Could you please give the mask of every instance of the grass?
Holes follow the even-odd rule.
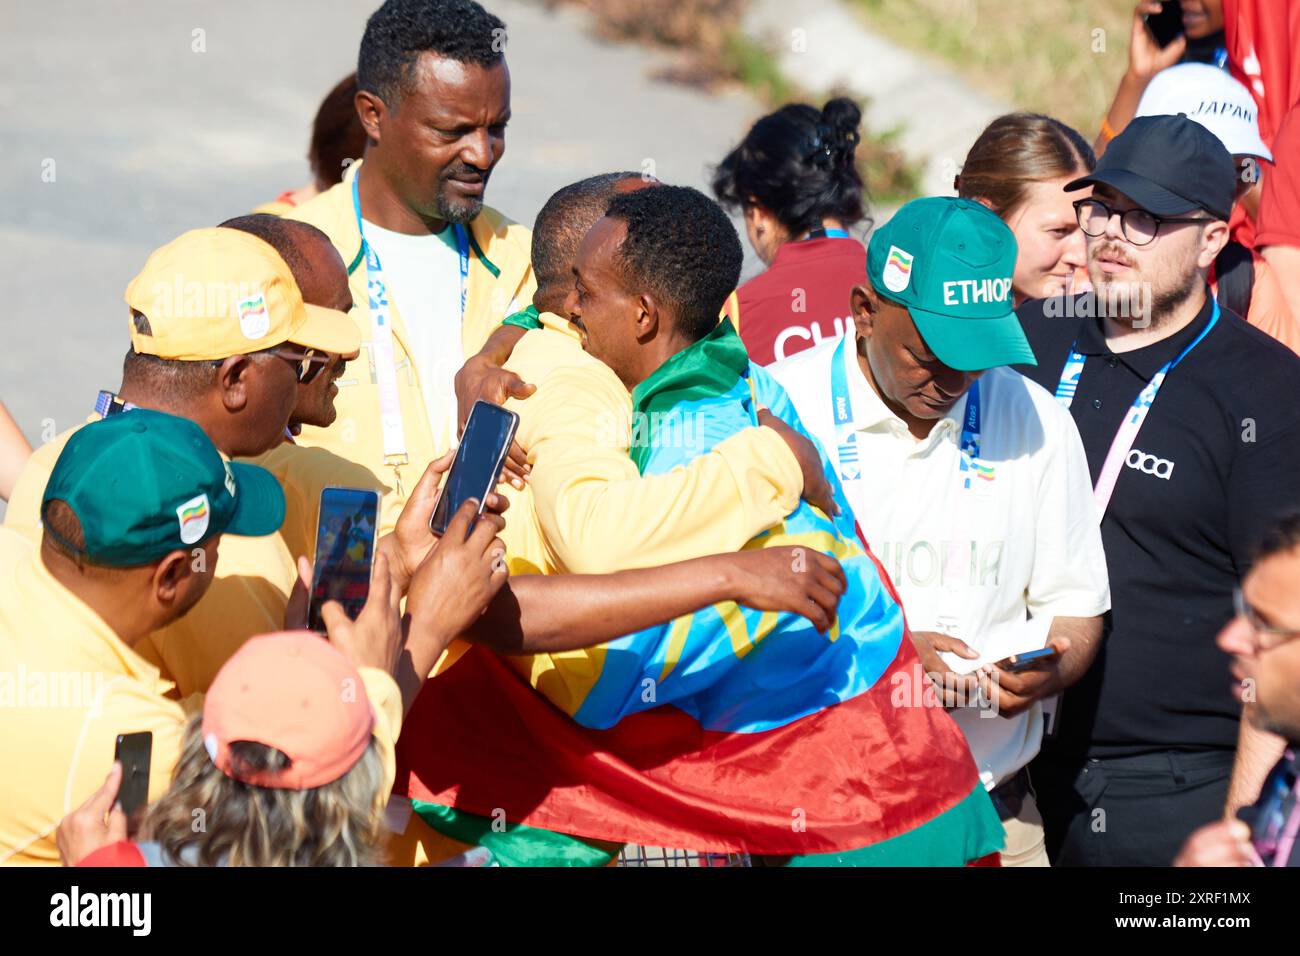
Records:
[[[594,18],[597,31],[610,38],[645,43],[681,51],[683,61],[662,74],[664,78],[708,89],[729,81],[750,89],[770,110],[790,102],[815,102],[781,71],[773,51],[744,35],[738,24],[747,0],[568,0],[587,8]],[[857,153],[858,163],[873,204],[896,205],[918,194],[921,168],[897,147],[898,130],[871,130],[864,126]]]
[[[906,46],[948,63],[974,86],[1019,108],[1046,113],[1069,123],[1091,140],[1095,135],[1126,65],[1133,1],[1129,0],[851,0],[871,28]]]
[[[779,69],[776,59],[768,49],[743,34],[738,29],[725,35],[718,62],[725,73],[753,91],[765,102],[771,105],[777,105],[795,100],[798,94],[794,86]]]

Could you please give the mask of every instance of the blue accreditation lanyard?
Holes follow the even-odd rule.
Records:
[[[950,540],[940,574],[940,582],[950,594],[944,602],[944,613],[935,619],[935,627],[945,633],[962,634],[962,626],[971,626],[978,597],[969,558],[972,526],[980,481],[993,481],[994,469],[979,462],[982,441],[980,381],[976,379],[969,388],[960,431],[958,477],[961,493],[951,517]],[[845,332],[837,346],[832,361],[831,377],[832,411],[836,434],[839,474],[850,502],[860,522],[866,514],[859,490],[864,462],[860,455],[846,373],[848,342],[855,339],[851,332]],[[927,503],[926,508],[947,507],[947,501]]]
[[[836,228],[828,228],[818,227],[810,231],[804,240],[824,238],[851,238],[850,234],[847,230]]]
[[[97,396],[94,409],[95,413],[104,418],[127,411],[135,409],[137,405],[122,400],[115,393],[105,390],[100,390]]]
[[[850,339],[857,339],[847,330],[836,347],[832,360],[831,379],[832,413],[835,427],[839,473],[842,483],[861,479],[861,462],[857,445],[857,432],[853,425],[853,414],[846,373],[847,345]],[[962,423],[959,446],[960,455],[959,472],[962,487],[967,490],[972,489],[972,477],[991,475],[991,470],[979,464],[981,445],[981,405],[979,383],[977,378],[969,387]]]
[[[1166,377],[1208,334],[1219,321],[1220,311],[1217,301],[1211,300],[1213,306],[1211,316],[1204,329],[1174,358],[1161,367],[1134,400],[1113,439],[1094,487],[1094,499],[1101,517],[1105,515],[1121,470],[1133,447],[1137,436]],[[1077,350],[1077,339],[1072,345],[1055,391],[1055,399],[1066,408],[1071,407],[1086,360],[1085,356]]]
[[[390,307],[391,302],[378,255],[365,236],[359,200],[358,176],[353,176],[352,195],[357,226],[366,260],[368,300],[371,329],[371,350],[378,389],[385,463],[394,468],[399,494],[401,489],[399,467],[408,463],[398,389]],[[452,223],[459,256],[461,318],[463,323],[466,310],[469,266],[469,235],[462,224]]]

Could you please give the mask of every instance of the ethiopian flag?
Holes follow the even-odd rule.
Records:
[[[623,843],[790,858],[793,864],[963,865],[1000,849],[1004,833],[958,728],[935,701],[907,633],[902,608],[882,568],[859,537],[841,487],[827,467],[841,513],[834,521],[805,503],[746,548],[799,545],[837,557],[849,582],[833,627],[823,634],[798,615],[750,610],[728,603],[582,651],[505,658],[478,646],[425,686],[403,728],[396,793],[410,797],[422,819],[448,837],[489,846],[513,863],[605,864]],[[674,356],[634,391],[632,457],[644,475],[670,471],[756,421],[756,407],[764,407],[806,435],[786,395],[769,375],[751,364],[730,323],[723,322],[710,335]]]

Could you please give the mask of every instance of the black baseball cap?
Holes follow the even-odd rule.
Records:
[[[1236,168],[1231,157],[1218,138],[1203,126],[1183,114],[1137,117],[1111,141],[1092,173],[1066,184],[1065,191],[1074,191],[1096,183],[1113,187],[1151,214],[1172,216],[1201,209],[1222,220],[1228,220],[1233,205],[1236,183]]]

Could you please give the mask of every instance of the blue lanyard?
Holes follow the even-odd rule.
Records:
[[[980,381],[976,378],[969,387],[960,440],[960,470],[964,489],[972,488],[972,478],[977,476],[986,479],[992,479],[993,469],[978,463],[981,447],[980,422],[981,418]]]
[[[853,336],[847,330],[836,347],[832,360],[831,380],[832,410],[836,433],[841,481],[857,480],[861,475],[861,464],[857,444],[857,433],[853,426],[853,415],[845,368],[847,357],[847,343]],[[981,404],[979,382],[976,378],[968,391],[959,444],[960,456],[959,472],[964,489],[972,488],[972,477],[992,478],[993,470],[978,463],[981,447]]]
[[[1213,304],[1212,314],[1205,327],[1175,358],[1167,362],[1160,368],[1132,402],[1113,438],[1094,485],[1094,499],[1100,516],[1105,515],[1122,468],[1132,450],[1138,435],[1166,377],[1208,334],[1219,321],[1220,311],[1217,301],[1211,300]],[[1077,340],[1072,345],[1055,391],[1055,399],[1066,408],[1071,407],[1086,360],[1085,356],[1077,350]]]
[[[462,323],[466,312],[469,266],[469,240],[467,231],[461,223],[451,223],[454,233],[458,251],[460,283],[460,307]],[[363,250],[366,254],[367,270],[373,277],[382,279],[382,268],[378,255],[367,241],[365,237],[359,199],[358,175],[353,178],[352,195],[356,220]]]
[[[1190,344],[1185,347],[1175,358],[1163,366],[1134,401],[1130,411],[1135,411],[1149,389],[1151,393],[1146,405],[1150,405],[1168,373],[1174,368],[1201,342],[1217,323],[1220,316],[1220,308],[1216,300],[1212,300],[1212,315],[1205,327]],[[1077,339],[1072,344],[1055,391],[1055,397],[1066,409],[1071,407],[1086,360],[1086,356],[1077,351]]]

